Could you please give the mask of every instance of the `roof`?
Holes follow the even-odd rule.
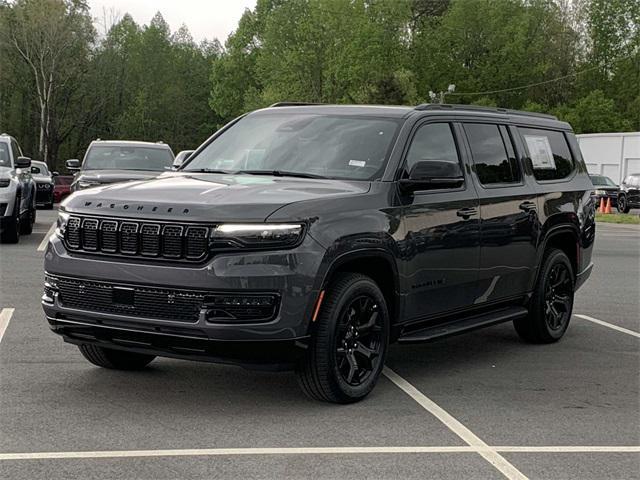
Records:
[[[276,111],[310,113],[321,113],[340,115],[357,115],[386,117],[405,118],[412,115],[454,115],[493,118],[509,120],[514,123],[522,123],[534,125],[560,127],[564,129],[570,129],[570,124],[558,120],[555,116],[541,113],[520,111],[509,109],[468,105],[446,104],[423,104],[416,106],[357,105],[337,105],[291,102],[279,102],[270,107],[253,112],[250,114],[259,114],[265,112],[272,113]]]
[[[94,140],[91,144],[109,145],[120,146],[137,146],[151,148],[157,148],[170,149],[169,145],[162,142],[152,142],[129,140]]]

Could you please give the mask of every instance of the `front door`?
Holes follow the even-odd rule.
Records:
[[[527,292],[535,268],[538,236],[540,231],[537,210],[536,190],[532,179],[523,173],[521,162],[517,157],[511,132],[506,126],[486,123],[465,123],[464,128],[473,161],[473,178],[476,185],[480,202],[481,232],[479,295],[473,302],[477,304],[503,300],[523,295]]]
[[[404,237],[399,243],[401,262],[401,287],[405,297],[405,318],[409,321],[452,311],[472,304],[477,295],[477,281],[479,258],[480,221],[478,199],[474,186],[464,165],[459,142],[460,131],[453,124],[445,122],[420,124],[415,131],[406,157],[402,175],[407,176],[412,166],[418,161],[431,160],[458,162],[465,173],[465,182],[460,188],[418,191],[412,194],[402,196],[402,230]]]

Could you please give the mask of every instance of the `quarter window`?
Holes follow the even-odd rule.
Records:
[[[480,183],[486,185],[516,183],[520,181],[520,173],[508,133],[504,128],[494,124],[465,124],[464,128],[468,138],[475,167]],[[509,148],[504,144],[508,142]]]
[[[413,139],[407,155],[406,165],[405,169],[408,174],[416,163],[423,161],[444,161],[459,164],[459,158],[451,127],[448,123],[430,123],[419,127]]]
[[[562,132],[556,131],[519,127],[519,131],[523,137],[525,145],[532,163],[534,176],[538,180],[553,180],[562,179],[568,177],[574,169],[574,162],[566,138]]]

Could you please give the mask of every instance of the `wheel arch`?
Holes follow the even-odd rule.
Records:
[[[538,253],[538,259],[535,279],[537,280],[541,267],[542,262],[545,254],[549,248],[556,248],[563,251],[570,260],[573,269],[574,281],[579,272],[580,258],[580,236],[577,227],[572,224],[564,224],[551,227],[545,235]]]
[[[400,297],[397,265],[392,254],[384,249],[365,249],[344,253],[333,260],[324,274],[320,289],[323,290],[337,274],[344,272],[359,273],[367,276],[373,279],[381,290],[387,303],[392,325],[400,318]]]

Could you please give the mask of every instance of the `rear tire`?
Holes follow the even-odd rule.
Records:
[[[535,289],[529,307],[529,314],[525,318],[514,320],[514,326],[518,334],[523,340],[533,343],[552,343],[560,340],[568,328],[573,308],[575,279],[571,262],[565,253],[558,249],[550,249],[545,254]]]
[[[104,368],[120,370],[139,370],[145,367],[156,358],[154,355],[149,355],[106,348],[89,344],[78,345],[78,347],[84,358],[94,365]]]
[[[374,387],[383,369],[389,338],[389,314],[384,296],[375,282],[370,278],[361,274],[345,273],[337,276],[328,287],[306,355],[297,366],[296,372],[299,384],[306,395],[316,400],[338,403],[352,403],[360,400],[369,394]]]

